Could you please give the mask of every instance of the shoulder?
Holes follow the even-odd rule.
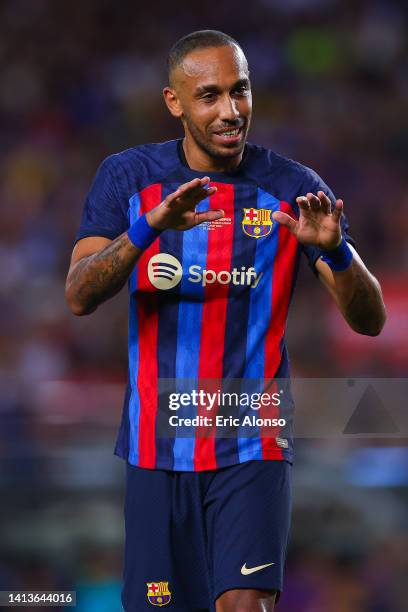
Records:
[[[117,180],[123,180],[127,183],[134,184],[136,181],[139,185],[152,180],[159,180],[160,177],[168,173],[174,167],[179,164],[177,152],[177,140],[165,141],[167,142],[143,144],[118,152],[107,157],[103,160],[102,165]]]
[[[304,193],[305,191],[312,191],[316,189],[324,189],[326,185],[319,175],[311,168],[297,161],[279,154],[272,150],[265,147],[248,143],[249,155],[251,161],[249,165],[249,171],[253,172],[257,175],[258,181],[264,179],[265,182],[277,184],[286,184],[296,188],[299,193]]]
[[[102,162],[107,164],[113,169],[125,171],[132,171],[135,167],[139,168],[142,166],[147,168],[152,167],[158,170],[165,170],[172,167],[178,163],[177,148],[177,140],[170,140],[162,142],[143,144],[110,155]]]

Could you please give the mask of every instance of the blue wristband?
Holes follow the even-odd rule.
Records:
[[[341,243],[336,249],[329,251],[321,250],[321,257],[322,261],[326,262],[333,271],[340,272],[345,271],[351,265],[353,258],[353,254],[346,241],[343,236]]]
[[[161,233],[162,230],[158,230],[150,226],[147,221],[145,213],[128,229],[128,237],[131,242],[137,247],[142,250],[147,249]]]

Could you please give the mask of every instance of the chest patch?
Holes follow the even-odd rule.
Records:
[[[273,222],[271,217],[272,211],[267,209],[244,208],[244,214],[242,222],[242,228],[245,234],[250,237],[257,238],[265,237],[270,234],[272,230]]]

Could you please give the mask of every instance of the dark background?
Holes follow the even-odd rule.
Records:
[[[408,13],[404,2],[381,0],[254,0],[248,5],[228,0],[212,3],[190,1],[144,3],[85,0],[81,2],[5,0],[0,4],[0,343],[0,589],[77,589],[80,612],[119,611],[123,534],[122,504],[124,465],[111,454],[120,415],[127,361],[127,299],[125,291],[90,317],[78,319],[69,314],[63,295],[65,277],[85,195],[103,157],[134,145],[180,137],[181,125],[171,118],[162,101],[161,90],[166,83],[165,63],[168,49],[180,37],[195,29],[214,28],[226,31],[240,42],[250,63],[254,100],[254,116],[250,139],[314,168],[343,200],[359,253],[383,286],[389,317],[381,336],[367,339],[349,331],[318,281],[304,264],[289,321],[288,338],[294,377],[403,377],[407,376],[408,153]],[[295,472],[295,504],[285,589],[279,612],[399,612],[407,608],[407,446],[402,434],[400,438],[344,436],[335,439],[299,440]]]

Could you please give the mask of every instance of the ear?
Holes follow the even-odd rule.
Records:
[[[183,111],[178,97],[175,89],[173,89],[167,86],[163,90],[163,95],[166,105],[170,112],[174,117],[181,118]]]

